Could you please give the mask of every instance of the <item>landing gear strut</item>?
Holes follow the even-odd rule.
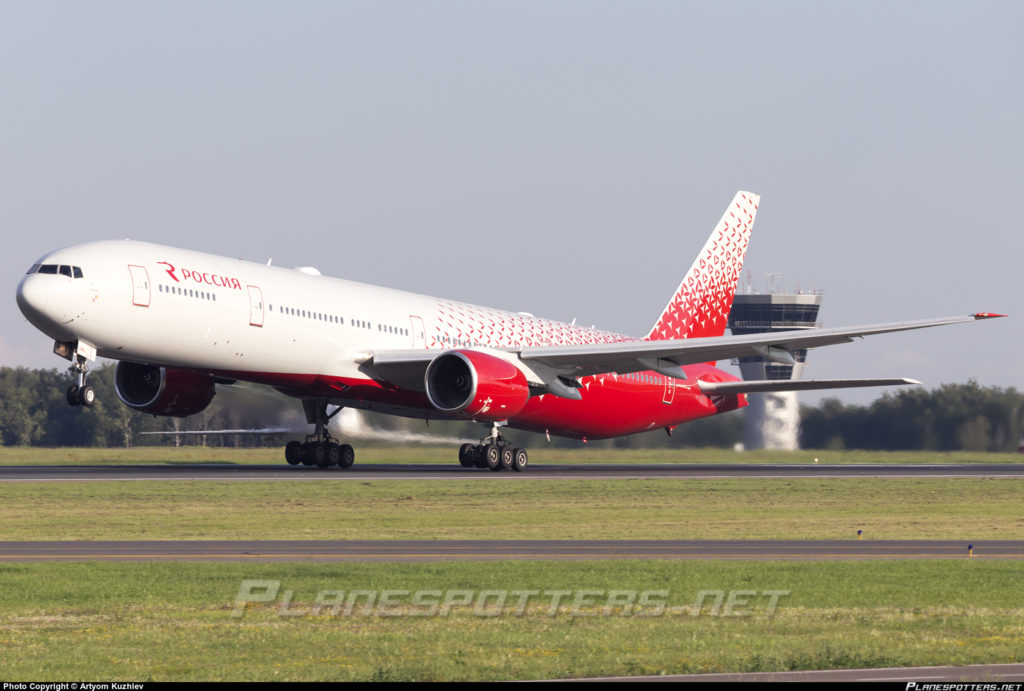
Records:
[[[338,408],[330,414],[327,413],[327,400],[322,399],[314,401],[303,401],[308,421],[316,425],[315,431],[302,442],[295,440],[289,442],[285,449],[285,458],[290,465],[304,465],[324,468],[335,466],[344,469],[351,467],[354,462],[354,450],[349,444],[339,444],[329,433],[327,429],[329,421],[343,408]]]
[[[81,406],[92,407],[97,399],[93,387],[86,385],[87,367],[87,355],[80,353],[77,348],[67,356],[72,362],[69,371],[77,376],[78,383],[69,387],[66,393],[66,399],[68,404],[73,407]]]
[[[528,455],[526,450],[522,448],[513,448],[511,444],[506,441],[500,431],[501,423],[493,423],[490,434],[482,439],[478,445],[467,443],[462,445],[459,450],[459,462],[462,467],[490,468],[493,472],[509,469],[519,472],[525,471],[528,465]]]

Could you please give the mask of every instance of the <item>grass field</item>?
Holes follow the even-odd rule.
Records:
[[[867,451],[850,450],[842,451],[819,450],[775,451],[765,450],[742,452],[718,448],[650,449],[621,450],[596,448],[562,449],[542,446],[540,441],[528,447],[532,464],[615,463],[766,463],[770,464],[813,463],[817,459],[819,463],[1024,463],[1024,455],[1008,453],[959,452]],[[191,446],[175,447],[140,446],[131,448],[72,448],[0,447],[0,465],[110,465],[211,463],[284,465],[283,447],[244,449]],[[357,464],[394,463],[457,464],[457,448],[453,445],[430,445],[406,446],[357,444],[356,449]]]
[[[612,675],[1024,662],[1024,562],[960,558],[934,561],[790,562],[620,561],[391,564],[0,563],[0,667],[6,680],[262,680],[500,680]],[[868,539],[1024,539],[1023,487],[1017,479],[886,479],[558,480],[502,481],[500,477],[478,479],[273,482],[160,482],[0,483],[0,539],[423,539],[500,538],[852,539],[860,528]],[[388,608],[350,615],[312,611],[317,597],[333,591],[398,591],[401,605],[423,588],[434,592],[538,591],[520,613],[514,608],[477,610],[471,605],[454,607],[446,616],[415,616],[417,609]],[[31,450],[37,463],[252,463],[253,452],[190,449],[76,450]],[[240,587],[245,579],[269,579],[281,585],[278,596],[232,617]],[[450,449],[418,448],[406,454],[396,449],[366,449],[381,462],[449,462]],[[605,607],[613,592],[655,593],[666,609],[662,614]],[[740,617],[692,607],[701,591],[741,595]],[[584,450],[571,457],[580,462],[657,461],[642,454]],[[905,455],[821,456],[820,462],[906,462]],[[580,608],[552,607],[544,593],[563,590],[584,597]],[[739,462],[785,462],[775,458],[727,452]],[[0,464],[19,464],[20,449],[1,449]],[[994,461],[988,454],[943,459],[947,462]],[[770,617],[765,593],[782,591]],[[276,450],[254,452],[269,463],[280,463]],[[936,462],[934,455],[921,455],[915,462]]]
[[[933,562],[751,563],[638,561],[569,563],[547,562],[403,564],[0,564],[0,664],[6,680],[495,680],[728,671],[754,671],[1021,661],[1024,648],[1024,610],[1019,587],[1024,571],[1020,563],[965,560]],[[251,606],[232,615],[244,579],[270,579],[280,584],[274,601]],[[409,604],[417,589],[432,589],[436,602],[454,590],[469,596],[443,616]],[[363,611],[368,594],[348,614],[325,607],[313,614],[315,599],[345,598],[331,591],[373,592],[375,605]],[[654,593],[651,607],[607,607],[611,593],[626,590]],[[698,614],[694,606],[703,591],[742,594],[740,607],[715,609],[706,597]],[[482,592],[503,590],[539,591],[528,598],[477,607]],[[561,589],[584,604],[555,606],[549,592]],[[766,592],[777,593],[773,613]],[[381,607],[386,590],[394,595]]]
[[[860,529],[868,539],[1024,539],[1023,491],[1018,479],[955,478],[737,479],[622,479],[510,481],[488,476],[480,479],[269,482],[165,481],[0,484],[0,540],[249,539],[819,539],[853,538]]]

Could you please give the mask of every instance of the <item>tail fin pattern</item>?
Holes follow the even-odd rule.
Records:
[[[741,191],[737,193],[703,248],[645,340],[662,340],[720,336],[724,333],[759,202],[759,195]]]

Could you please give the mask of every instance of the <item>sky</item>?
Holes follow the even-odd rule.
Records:
[[[1020,217],[1023,151],[1024,2],[806,2],[500,1],[374,2],[314,1],[0,2],[0,231],[5,241],[0,263],[9,298],[0,302],[0,366],[64,367],[47,340],[23,319],[13,299],[17,282],[36,258],[56,248],[99,239],[133,238],[286,266],[316,266],[325,274],[640,335],[648,331],[737,189],[762,195],[741,285],[763,290],[770,272],[786,287],[823,291],[821,321],[834,327],[984,312],[1009,313],[1012,318],[885,336],[810,352],[805,378],[908,376],[932,386],[976,379],[980,384],[1024,389],[1024,365],[1016,352],[1024,331],[1018,272],[1024,243]],[[863,389],[800,395],[811,404],[827,394],[851,403],[868,403],[882,392]]]

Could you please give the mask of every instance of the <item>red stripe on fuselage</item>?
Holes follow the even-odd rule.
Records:
[[[708,397],[697,390],[695,382],[698,378],[710,381],[737,381],[737,377],[709,365],[685,366],[688,380],[675,380],[675,390],[671,403],[664,403],[665,382],[663,376],[652,372],[637,373],[650,381],[611,374],[582,377],[582,400],[577,401],[548,394],[531,398],[522,411],[508,422],[510,427],[560,436],[594,439],[608,438],[672,426],[747,406],[746,396],[740,395]],[[216,371],[216,376],[269,385],[289,395],[300,398],[325,398],[343,406],[346,401],[379,404],[423,411],[425,417],[442,416],[429,402],[424,392],[412,391],[370,379],[338,377],[325,375]]]

